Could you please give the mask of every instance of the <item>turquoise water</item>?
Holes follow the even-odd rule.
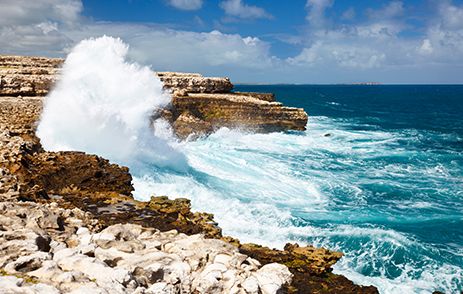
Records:
[[[179,172],[153,165],[147,170],[133,170],[137,197],[145,200],[150,193],[189,197],[195,210],[212,212],[225,233],[249,241],[279,247],[290,241],[312,244],[342,251],[346,255],[335,267],[335,272],[343,274],[358,283],[377,286],[382,293],[430,293],[435,290],[455,293],[463,290],[463,86],[236,86],[237,91],[273,92],[283,104],[304,108],[310,114],[306,132],[254,134],[233,130],[222,129],[209,137],[192,142],[175,143],[175,147],[188,159],[189,171]]]

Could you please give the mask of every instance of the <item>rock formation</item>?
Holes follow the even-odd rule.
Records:
[[[22,85],[8,82],[8,87],[0,86],[0,111],[0,288],[8,293],[90,293],[178,293],[181,288],[186,293],[376,293],[376,288],[356,286],[345,277],[331,273],[331,266],[343,255],[325,249],[288,244],[283,250],[275,250],[253,244],[242,244],[236,239],[224,236],[210,213],[191,212],[189,199],[170,200],[166,197],[153,197],[147,202],[135,201],[131,195],[131,177],[127,168],[115,165],[100,157],[79,152],[46,152],[35,135],[36,122],[41,111],[42,99],[35,97],[20,97],[31,91]],[[43,67],[54,68],[60,64],[60,60],[39,59]],[[271,95],[254,98],[253,94],[241,93],[235,96],[245,96],[260,101],[273,99]],[[15,58],[7,59],[11,67],[26,61],[37,62],[33,57],[20,62]],[[31,86],[34,96],[40,93],[37,86]],[[9,79],[3,75],[6,62],[2,66],[2,83]],[[49,75],[49,83],[53,82],[54,75]],[[192,114],[192,119],[200,119]]]
[[[276,102],[273,94],[263,93],[249,93],[231,92],[233,85],[228,78],[207,77],[194,73],[159,72],[155,73],[162,81],[165,89],[172,93],[172,102],[169,108],[154,114],[153,118],[163,117],[171,123],[176,134],[183,139],[191,135],[195,137],[209,133],[221,127],[236,128],[262,132],[292,130],[305,130],[308,118],[304,110],[299,108],[285,107],[280,103]],[[45,96],[59,75],[59,66],[63,63],[63,59],[52,59],[36,57],[0,56],[0,96]]]
[[[285,284],[290,283],[292,275],[286,266],[276,263],[261,265],[259,261],[240,253],[236,247],[221,240],[213,239],[206,239],[201,235],[190,235],[180,234],[175,230],[165,232],[132,224],[119,224],[110,226],[96,233],[94,229],[97,222],[79,209],[62,209],[55,203],[48,204],[0,202],[0,246],[1,250],[0,263],[1,272],[0,285],[2,291],[16,293],[24,292],[61,293],[205,293],[275,293]]]

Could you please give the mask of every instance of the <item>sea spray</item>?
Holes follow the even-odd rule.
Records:
[[[55,87],[47,97],[37,133],[45,149],[54,151],[63,150],[74,150],[97,154],[118,163],[131,166],[144,166],[143,162],[185,171],[187,165],[185,157],[170,145],[167,136],[156,136],[150,126],[150,117],[154,111],[167,105],[171,100],[170,96],[163,91],[161,81],[156,77],[151,69],[126,60],[129,47],[117,38],[104,36],[99,38],[84,40],[74,47],[66,59],[59,79]],[[158,128],[163,124],[156,124]]]

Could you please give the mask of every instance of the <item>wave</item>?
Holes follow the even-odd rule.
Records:
[[[139,166],[146,162],[155,163],[161,166],[184,170],[187,169],[187,162],[185,157],[171,146],[169,140],[155,135],[150,126],[150,117],[155,111],[171,102],[170,96],[162,90],[161,81],[155,76],[150,68],[125,60],[129,49],[120,39],[104,36],[99,38],[84,40],[74,47],[66,59],[59,79],[55,87],[46,98],[44,107],[37,130],[37,134],[46,150],[79,150],[100,155],[118,163],[131,166]]]

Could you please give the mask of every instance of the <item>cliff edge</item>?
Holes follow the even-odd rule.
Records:
[[[212,77],[205,77],[196,73],[158,72],[156,74],[164,84],[164,88],[172,94],[172,102],[169,107],[152,115],[154,119],[161,116],[170,122],[177,136],[183,139],[191,135],[198,136],[208,134],[221,127],[236,128],[253,131],[263,132],[293,130],[305,130],[308,118],[306,112],[300,108],[285,107],[280,103],[275,101],[275,97],[271,94],[261,93],[246,93],[232,92],[233,85],[228,78]],[[59,76],[59,68],[65,60],[38,57],[0,56],[0,96],[45,96],[51,88]]]

